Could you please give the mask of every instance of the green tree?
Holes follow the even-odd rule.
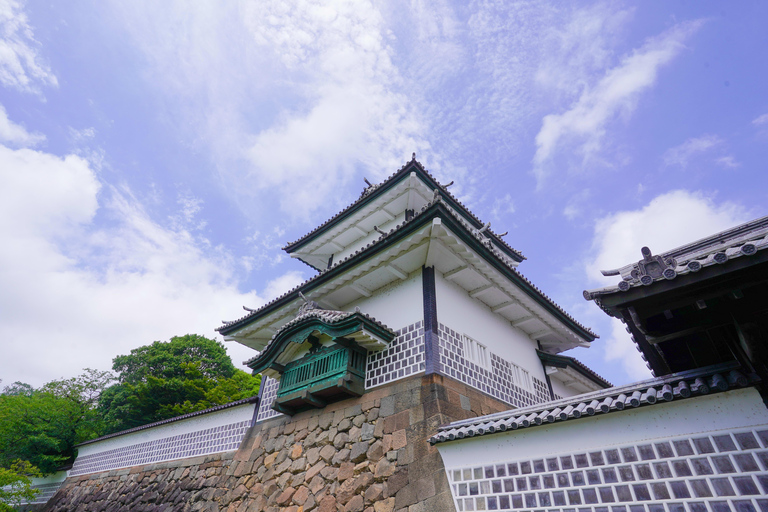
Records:
[[[130,354],[117,356],[113,361],[113,370],[119,373],[120,382],[134,384],[145,382],[148,376],[161,379],[188,378],[187,372],[189,364],[195,364],[197,369],[203,377],[215,379],[232,377],[235,372],[235,368],[222,343],[194,334],[173,337],[169,342],[154,341],[154,343],[132,350]]]
[[[30,477],[36,477],[41,476],[40,471],[28,462],[17,460],[12,463],[9,468],[4,468],[0,467],[0,512],[8,511],[12,511],[21,504],[31,502],[40,490],[32,489]]]
[[[107,425],[106,433],[115,432],[227,403],[257,394],[261,376],[254,377],[234,367],[222,344],[199,335],[187,335],[173,338],[168,342],[158,342],[132,350],[130,355],[119,356],[114,359],[113,369],[119,373],[119,382],[109,388],[102,394],[99,406]]]
[[[111,373],[87,369],[80,376],[50,382],[36,391],[27,385],[18,386],[14,385],[14,389],[24,389],[23,393],[3,393],[0,397],[0,467],[9,468],[16,459],[28,461],[45,473],[50,473],[74,458],[76,444],[102,434],[104,423],[95,407],[101,392],[113,378]]]

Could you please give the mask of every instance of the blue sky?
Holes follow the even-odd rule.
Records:
[[[0,338],[3,344],[0,372],[4,385],[20,379],[36,386],[54,378],[74,376],[84,367],[109,369],[113,357],[141,345],[191,331],[212,337],[221,320],[238,317],[244,304],[254,308],[312,275],[313,271],[279,250],[357,198],[368,180],[380,181],[400,167],[412,153],[443,182],[455,180],[454,193],[528,258],[519,270],[602,338],[574,354],[614,383],[625,383],[648,375],[623,328],[581,297],[582,290],[609,284],[598,271],[640,259],[641,245],[659,252],[768,213],[768,31],[766,2],[454,2],[436,0],[379,2],[133,2],[99,1],[57,2],[0,0]],[[250,356],[248,349],[227,345],[236,363]]]

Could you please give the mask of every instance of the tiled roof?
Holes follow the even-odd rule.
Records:
[[[435,444],[465,438],[485,435],[522,428],[529,428],[550,423],[566,421],[594,415],[613,413],[618,411],[695,397],[750,385],[749,379],[739,371],[739,364],[734,362],[669,375],[664,377],[647,380],[620,387],[616,387],[527,407],[451,423],[438,429],[438,433],[430,438],[430,443]]]
[[[291,300],[311,284],[334,272],[341,266],[357,258],[363,253],[383,243],[392,236],[406,227],[419,221],[424,214],[434,207],[438,207],[445,200],[438,194],[410,219],[399,224],[377,239],[344,258],[334,263],[328,268],[266,304],[260,308],[254,310],[250,310],[248,314],[236,320],[222,322],[225,324],[215,329],[224,334],[231,332],[235,329],[248,323],[248,320],[255,318],[266,310],[283,301]],[[459,216],[446,207],[444,211],[462,226],[475,240],[481,244],[503,264],[507,271],[518,277],[528,288],[542,299],[548,305],[556,310],[576,326],[594,339],[598,336],[588,328],[577,321],[524,276],[514,267],[506,262],[505,256],[493,246],[493,243],[475,228],[470,226]]]
[[[642,286],[649,286],[662,281],[673,280],[679,276],[697,272],[705,268],[724,264],[734,259],[753,256],[768,248],[768,216],[766,216],[661,254],[654,257],[648,248],[643,248],[643,259],[615,270],[601,271],[605,276],[621,276],[622,280],[616,285],[593,290],[584,290],[584,299],[591,300],[601,296],[628,290]]]
[[[369,198],[375,195],[374,192],[386,189],[389,184],[393,183],[396,179],[409,172],[411,168],[415,166],[421,172],[444,194],[454,202],[462,211],[465,214],[477,223],[478,227],[483,226],[483,222],[476,216],[461,202],[449,192],[447,187],[442,185],[425,169],[421,163],[415,160],[415,153],[414,158],[403,166],[380,184],[374,184],[366,187],[359,198],[344,209],[314,229],[297,240],[286,244],[282,249],[289,252],[308,239],[346,215],[350,211],[355,209]],[[503,246],[517,256],[520,261],[526,259],[522,253],[508,245],[501,237],[489,228],[485,231],[492,235],[495,241]]]
[[[388,331],[394,336],[395,332],[390,328],[381,322],[357,309],[351,312],[328,310],[317,307],[317,308],[307,310],[299,314],[292,320],[288,322],[275,332],[272,337],[263,350],[259,354],[244,362],[246,366],[255,361],[263,354],[267,352],[267,348],[284,332],[291,327],[313,318],[317,318],[328,324],[334,324],[357,314]]]
[[[537,350],[540,359],[544,362],[560,362],[568,365],[574,368],[588,378],[601,385],[607,388],[613,387],[613,385],[590,368],[575,358],[559,354],[550,354]]]
[[[77,444],[75,447],[86,445],[112,438],[140,431],[158,426],[183,420],[215,412],[234,407],[250,403],[258,403],[258,396],[254,396],[225,404],[175,417],[160,421],[136,427],[122,431],[106,435]]]

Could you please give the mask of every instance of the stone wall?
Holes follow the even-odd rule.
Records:
[[[280,417],[253,425],[238,451],[71,478],[43,509],[51,512],[76,511],[162,511],[191,510],[330,512],[452,511],[454,507],[440,454],[427,441],[439,425],[460,419],[506,410],[508,406],[461,383],[437,374],[408,379],[377,388],[360,397],[332,404],[323,409],[303,412],[291,417]]]

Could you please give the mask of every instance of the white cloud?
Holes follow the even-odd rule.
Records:
[[[656,37],[647,40],[644,45],[622,60],[619,65],[611,69],[593,86],[586,88],[572,108],[561,114],[550,114],[544,117],[541,129],[536,137],[536,152],[533,159],[533,170],[540,187],[549,172],[549,164],[559,147],[566,141],[574,141],[585,159],[594,155],[601,147],[607,124],[621,114],[630,114],[635,108],[641,93],[654,85],[660,68],[670,62],[683,50],[685,41],[700,28],[702,21],[680,23]]]
[[[686,168],[693,157],[706,152],[714,148],[723,144],[723,140],[720,136],[707,134],[702,136],[688,139],[680,145],[668,149],[664,154],[662,158],[665,166],[671,166],[675,165]]]
[[[505,215],[515,213],[515,208],[514,203],[510,194],[505,194],[504,198],[495,198],[491,212],[494,219],[498,221],[502,220]]]
[[[718,203],[713,199],[700,193],[683,190],[677,190],[657,196],[645,206],[636,210],[617,212],[596,221],[591,251],[585,262],[585,269],[588,280],[598,286],[616,284],[618,277],[602,277],[600,270],[614,269],[641,259],[640,249],[647,245],[655,255],[705,237],[747,221],[751,216],[742,206],[729,202]],[[620,362],[631,378],[637,379],[649,376],[648,370],[621,322],[611,318],[611,334],[606,339],[605,362]]]
[[[27,147],[34,146],[45,140],[45,136],[38,133],[30,133],[23,127],[15,123],[8,118],[7,113],[4,107],[0,104],[0,143],[4,143],[16,147]]]
[[[36,385],[63,375],[74,375],[84,367],[110,368],[112,358],[140,345],[190,332],[215,337],[214,329],[222,319],[229,319],[245,305],[257,307],[265,302],[265,296],[237,290],[237,261],[225,250],[180,228],[166,228],[153,221],[128,190],[102,185],[88,160],[72,155],[61,158],[43,152],[0,146],[0,277],[0,337],[3,341],[3,356],[0,360],[0,373],[4,381],[24,380]],[[250,350],[230,343],[227,347],[236,364],[254,354]],[[275,286],[287,286],[298,278],[293,273],[268,285],[267,296],[275,294]]]
[[[715,162],[719,165],[726,168],[736,168],[741,166],[741,163],[734,158],[736,157],[729,155],[715,159]]]
[[[605,341],[605,361],[611,363],[615,362],[621,364],[624,370],[632,381],[642,380],[652,376],[641,355],[637,350],[635,343],[631,339],[630,334],[626,332],[624,324],[617,319],[611,317],[611,332]]]
[[[38,45],[25,13],[23,12],[24,2],[15,0],[0,0],[0,84],[25,92],[32,92],[39,93],[39,85],[56,86],[58,81],[46,65],[42,63],[37,51]]]
[[[163,89],[173,114],[191,128],[191,138],[209,143],[223,184],[246,210],[262,203],[252,199],[267,193],[288,218],[306,217],[317,208],[341,205],[338,191],[362,170],[370,179],[380,179],[401,166],[413,150],[425,155],[429,149],[417,111],[402,92],[402,79],[392,61],[392,49],[388,46],[389,33],[378,7],[369,2],[325,2],[305,0],[288,5],[281,1],[243,2],[224,8],[217,2],[147,2],[140,4],[115,3],[114,22],[126,29],[148,60],[147,80]]]
[[[602,277],[599,271],[617,268],[641,259],[640,249],[647,245],[655,255],[710,235],[749,220],[749,213],[740,205],[729,202],[717,203],[711,198],[701,193],[682,190],[677,190],[657,196],[645,206],[637,210],[617,212],[596,221],[591,253],[586,265],[588,279],[605,284],[616,283],[616,277]]]
[[[755,126],[761,126],[767,124],[768,124],[768,113],[766,113],[754,119],[752,122]]]

